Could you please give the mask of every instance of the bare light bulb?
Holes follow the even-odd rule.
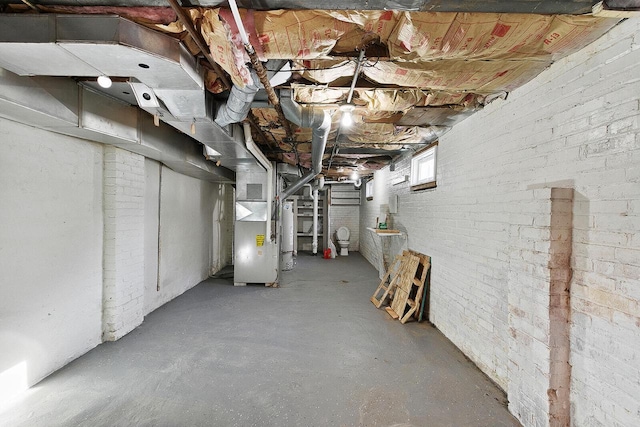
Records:
[[[353,124],[353,120],[352,113],[349,111],[344,111],[342,114],[341,120],[341,124],[346,127],[351,127]]]
[[[112,81],[109,77],[105,75],[102,75],[97,78],[97,83],[103,88],[110,88],[112,85]]]
[[[353,105],[349,104],[345,104],[338,107],[342,114],[341,117],[341,125],[345,127],[349,127],[353,125],[354,122],[352,114],[355,108]]]
[[[355,170],[350,176],[351,180],[356,181],[359,179],[359,176],[357,172]]]

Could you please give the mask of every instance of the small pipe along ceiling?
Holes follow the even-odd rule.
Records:
[[[345,179],[355,171],[363,176],[383,167],[401,155],[415,151],[436,140],[452,127],[490,103],[529,81],[555,61],[582,48],[602,35],[619,22],[620,18],[599,16],[590,12],[597,2],[576,0],[554,1],[393,1],[316,2],[268,1],[238,1],[242,22],[251,44],[268,72],[277,94],[299,104],[328,112],[332,120],[323,160],[323,175],[336,179]],[[151,0],[136,2],[137,7],[121,7],[119,1],[30,1],[28,6],[14,1],[0,0],[3,13],[44,14],[115,14],[182,41],[203,71],[205,89],[217,105],[224,105],[229,93],[226,81],[240,88],[252,83],[252,66],[227,3],[217,1],[199,2],[200,7],[186,7],[185,12],[206,43],[210,55],[219,66],[216,71],[205,59],[183,24],[166,2]],[[311,169],[312,130],[288,122],[294,136],[289,137],[281,120],[262,89],[253,100],[248,116],[255,141],[269,159]],[[345,114],[352,114],[353,123],[348,127],[341,120]],[[640,2],[625,1],[624,7],[638,7]],[[312,3],[323,9],[308,9]],[[85,78],[70,72],[70,77]]]

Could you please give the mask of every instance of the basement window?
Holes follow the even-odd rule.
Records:
[[[365,196],[367,201],[369,201],[373,200],[373,179],[371,179],[365,183]]]
[[[432,188],[436,188],[436,168],[437,146],[437,142],[436,142],[419,151],[412,157],[411,164],[411,173],[410,180],[411,190],[414,191]]]

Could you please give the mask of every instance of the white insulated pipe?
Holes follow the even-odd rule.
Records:
[[[271,220],[272,202],[274,198],[274,187],[273,189],[274,171],[273,166],[252,139],[250,123],[246,122],[243,122],[243,126],[245,143],[247,149],[265,169],[267,173],[267,187],[266,196],[268,209],[267,210],[267,214],[266,235],[268,239],[272,240],[271,227]]]
[[[249,39],[244,28],[242,20],[235,0],[229,0],[229,5],[241,38],[242,42],[245,46],[245,48],[250,45]]]
[[[319,199],[318,192],[318,188],[314,188],[312,193],[313,201],[313,225],[312,248],[313,255],[317,255],[318,251],[318,197]]]

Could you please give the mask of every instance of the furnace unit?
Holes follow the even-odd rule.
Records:
[[[268,171],[256,164],[240,165],[236,172],[236,216],[234,238],[235,242],[234,269],[234,284],[239,287],[250,283],[263,283],[268,286],[276,285],[278,278],[278,270],[279,252],[272,222],[272,208],[274,181],[273,167]]]

